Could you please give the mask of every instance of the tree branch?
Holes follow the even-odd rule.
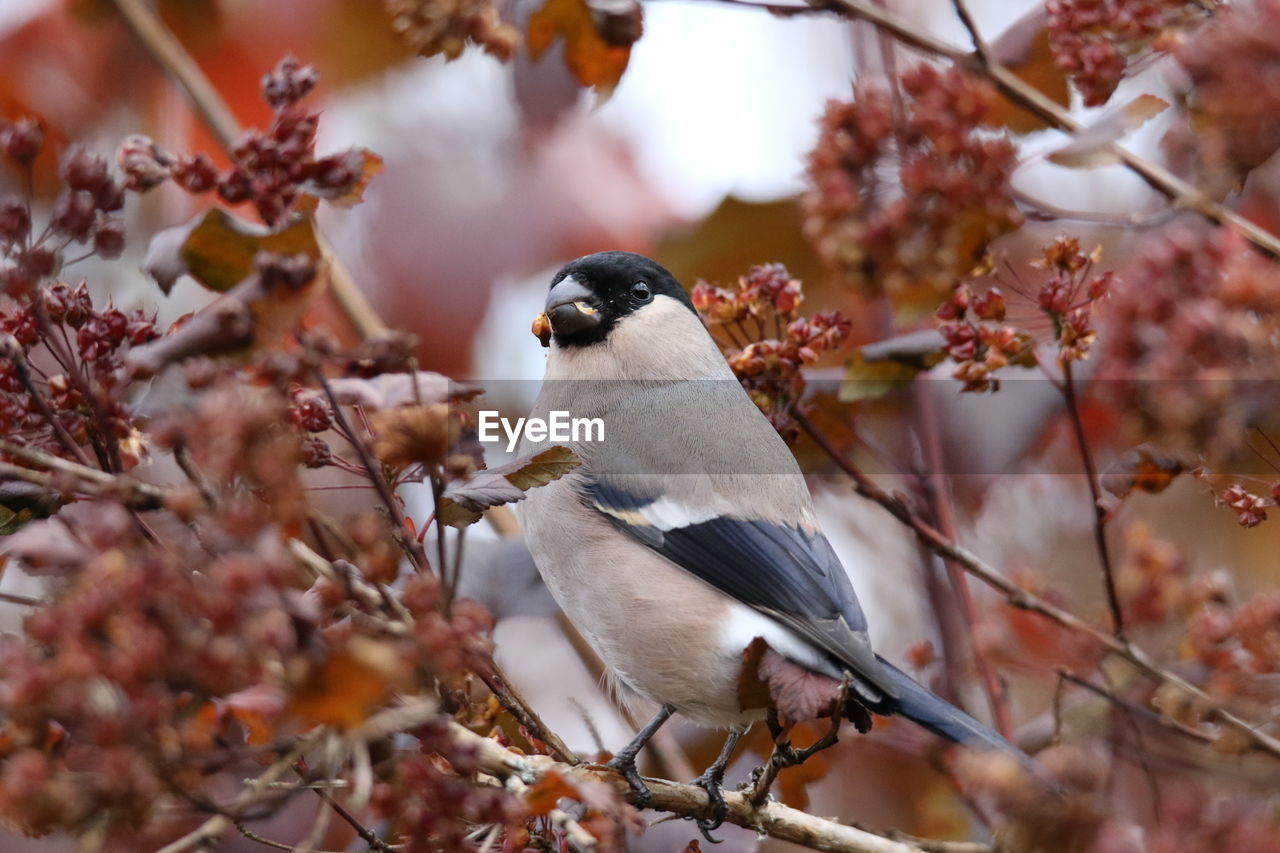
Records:
[[[828,853],[924,853],[926,849],[805,813],[773,801],[754,808],[741,793],[725,792],[724,797],[728,807],[727,822]],[[604,782],[612,785],[624,796],[632,795],[629,786],[617,772],[595,765],[569,765],[556,762],[545,756],[522,756],[510,751],[493,740],[482,737],[455,723],[450,723],[450,730],[455,742],[474,748],[484,771],[503,780],[515,777],[528,786],[552,770],[566,778],[587,782]],[[710,817],[710,802],[705,790],[698,786],[653,779],[645,779],[653,795],[648,807],[686,817]],[[931,842],[929,849],[947,853],[992,853],[993,848],[984,844]]]
[[[1041,615],[1061,626],[1089,637],[1104,651],[1127,660],[1142,674],[1158,682],[1172,685],[1203,702],[1210,710],[1209,717],[1245,735],[1252,748],[1280,757],[1280,741],[1218,705],[1218,700],[1176,674],[1160,667],[1143,650],[1124,639],[1099,630],[1074,614],[1020,588],[985,561],[951,540],[919,516],[901,500],[889,494],[831,444],[825,435],[814,426],[802,412],[795,410],[793,414],[797,422],[833,462],[852,478],[857,492],[881,506],[902,523],[912,529],[925,544],[945,559],[950,559],[1001,594],[1011,606]]]
[[[1107,513],[1102,503],[1095,464],[1088,443],[1082,419],[1070,359],[1060,359],[1063,376],[1061,388],[1089,489],[1093,513],[1093,526],[1095,543],[1101,565],[1107,600],[1113,623],[1113,633],[1123,640],[1125,636],[1122,610],[1115,584],[1113,563],[1106,538],[1105,526]]]
[[[185,92],[202,121],[229,153],[234,148],[243,133],[233,113],[195,61],[156,13],[141,0],[112,0],[120,16],[152,58]],[[361,337],[371,337],[384,334],[387,328],[355,282],[350,271],[335,253],[332,243],[317,224],[315,231],[321,254],[327,262],[332,293],[340,311]]]
[[[917,29],[913,25],[866,0],[807,0],[812,7],[837,12],[848,18],[865,21],[888,33],[901,42],[925,53],[947,59],[966,70],[987,78],[1015,105],[1037,117],[1050,127],[1074,135],[1084,127],[1066,109],[1001,65],[984,57],[981,51],[970,53]],[[1127,168],[1177,205],[1197,213],[1215,224],[1232,227],[1270,257],[1280,258],[1280,238],[1224,207],[1162,166],[1112,142],[1106,148],[1117,156]]]

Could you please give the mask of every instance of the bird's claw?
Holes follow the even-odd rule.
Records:
[[[710,833],[722,825],[728,813],[728,805],[723,796],[722,783],[722,778],[720,774],[705,773],[690,783],[704,789],[708,796],[712,812],[712,818],[695,818],[696,826],[705,840],[712,844],[721,843],[719,839],[714,838]]]
[[[652,797],[652,793],[643,780],[637,769],[635,759],[624,755],[617,755],[604,765],[620,773],[628,784],[632,792],[634,806],[638,809],[643,810],[647,807]]]

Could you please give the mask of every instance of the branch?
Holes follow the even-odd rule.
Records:
[[[981,51],[969,53],[917,29],[913,25],[866,0],[807,0],[815,8],[838,12],[845,17],[870,23],[905,44],[928,54],[944,58],[971,72],[987,78],[1015,105],[1037,117],[1050,127],[1072,135],[1083,129],[1083,125],[1071,116],[1069,111],[1001,65],[986,58]],[[1224,207],[1162,166],[1112,142],[1107,147],[1127,168],[1177,205],[1195,212],[1218,225],[1231,226],[1271,258],[1280,258],[1280,238]]]
[[[1095,543],[1102,569],[1107,600],[1113,622],[1113,633],[1119,638],[1124,639],[1123,612],[1115,585],[1114,570],[1106,537],[1105,524],[1108,515],[1102,504],[1096,468],[1088,443],[1080,411],[1070,359],[1060,359],[1063,378],[1061,388],[1090,492],[1093,514],[1093,526]]]
[[[112,0],[121,17],[156,63],[182,87],[203,122],[228,152],[234,148],[243,133],[233,113],[195,61],[156,13],[141,0]],[[387,328],[356,284],[350,271],[335,254],[332,243],[316,224],[316,236],[321,252],[328,265],[330,283],[336,303],[347,320],[361,337],[374,337],[385,333]]]
[[[776,838],[830,853],[925,853],[925,849],[809,814],[775,802],[754,808],[741,793],[725,792],[724,797],[728,807],[726,821]],[[545,756],[520,756],[490,739],[482,737],[455,723],[450,723],[451,735],[455,741],[473,748],[484,771],[503,780],[515,778],[528,786],[552,770],[565,778],[588,782],[602,782],[612,785],[622,796],[631,796],[630,788],[617,772],[594,765],[572,766],[554,761]],[[710,813],[710,803],[706,791],[700,787],[653,779],[645,779],[653,795],[648,807],[686,817],[707,817]],[[948,853],[992,853],[993,847],[981,844],[931,842],[928,849]]]
[[[1105,651],[1127,660],[1141,673],[1155,681],[1172,685],[1198,699],[1211,709],[1208,716],[1244,735],[1252,747],[1280,758],[1280,739],[1260,731],[1256,727],[1218,705],[1218,700],[1176,674],[1160,667],[1141,649],[1125,639],[1101,631],[1074,614],[1020,588],[989,564],[954,542],[916,514],[906,503],[885,491],[844,455],[798,409],[792,412],[797,422],[833,462],[852,478],[858,494],[877,503],[902,523],[912,529],[926,546],[945,559],[950,559],[1001,594],[1010,605],[1042,616],[1063,627],[1089,637]]]

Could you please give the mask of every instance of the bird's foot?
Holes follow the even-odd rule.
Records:
[[[713,767],[690,783],[703,788],[706,792],[710,801],[712,818],[696,818],[695,822],[704,839],[713,844],[717,844],[721,841],[713,837],[710,833],[722,825],[728,813],[728,805],[724,798],[722,785],[724,772],[723,766],[718,771]]]
[[[638,809],[642,810],[647,807],[652,797],[652,793],[639,773],[636,764],[635,756],[624,753],[620,753],[604,765],[620,773],[628,784],[631,790],[633,798],[633,805]]]

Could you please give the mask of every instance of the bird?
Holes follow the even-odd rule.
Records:
[[[721,788],[726,765],[739,738],[753,722],[770,716],[768,707],[743,707],[743,669],[762,642],[776,663],[841,690],[849,706],[843,713],[865,731],[872,715],[900,715],[951,741],[980,750],[998,750],[1029,766],[1035,762],[992,729],[935,695],[873,650],[865,614],[843,566],[819,527],[805,479],[787,445],[741,386],[698,315],[686,291],[671,273],[648,257],[609,250],[576,259],[557,271],[534,329],[548,348],[544,380],[529,417],[548,419],[558,412],[602,421],[603,430],[590,441],[566,442],[526,434],[518,452],[524,456],[558,443],[570,445],[582,464],[561,479],[531,491],[515,508],[535,564],[558,605],[602,660],[619,700],[635,708],[658,706],[656,714],[609,763],[629,782],[637,806],[646,806],[650,795],[636,768],[636,756],[650,737],[675,713],[704,726],[730,730],[720,757],[695,782],[707,791],[714,815],[697,821],[705,836],[722,822],[727,810]]]

